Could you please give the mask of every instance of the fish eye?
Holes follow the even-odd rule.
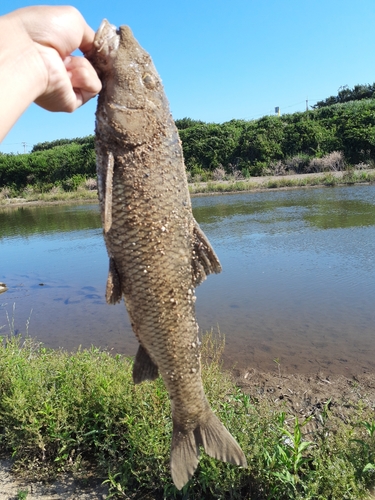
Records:
[[[155,78],[149,73],[145,73],[142,78],[144,84],[147,88],[151,90],[155,88],[157,83]]]

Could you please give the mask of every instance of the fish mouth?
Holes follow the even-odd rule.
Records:
[[[111,52],[117,51],[119,45],[120,37],[117,30],[116,26],[108,22],[107,19],[103,19],[97,32],[96,32],[93,44],[96,49],[96,51],[105,57],[111,54]]]

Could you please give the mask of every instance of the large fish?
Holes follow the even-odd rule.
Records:
[[[206,237],[193,217],[181,145],[160,78],[149,56],[136,41],[129,27],[121,26],[118,30],[104,19],[95,37],[94,48],[86,56],[97,70],[102,80],[103,88],[99,95],[96,116],[96,144],[98,187],[105,241],[110,261],[106,293],[107,302],[113,304],[124,298],[134,332],[140,343],[134,364],[133,377],[135,383],[155,379],[160,372],[170,396],[173,422],[173,432],[170,463],[172,478],[177,488],[181,489],[193,475],[199,461],[199,445],[203,446],[209,456],[246,467],[246,459],[238,444],[211,410],[202,387],[198,327],[195,317],[195,289],[209,274],[221,272],[219,260]]]

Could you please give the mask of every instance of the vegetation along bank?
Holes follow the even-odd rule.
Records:
[[[210,458],[203,453],[197,472],[180,493],[176,490],[170,477],[169,460],[172,425],[169,399],[161,378],[135,386],[132,380],[133,360],[95,348],[70,353],[62,350],[51,350],[32,339],[11,335],[2,337],[0,346],[0,457],[13,457],[13,471],[26,481],[18,492],[31,492],[27,479],[33,482],[59,478],[64,484],[69,476],[83,480],[95,477],[100,483],[104,482],[113,498],[134,499],[206,499],[291,500],[296,499],[353,500],[368,499],[375,481],[375,424],[373,412],[375,397],[375,377],[368,375],[353,379],[327,379],[322,373],[308,378],[284,375],[281,365],[276,366],[273,374],[256,373],[252,370],[237,375],[236,379],[222,369],[220,358],[224,345],[223,338],[208,333],[203,339],[202,357],[203,379],[206,394],[215,412],[238,441],[247,458],[249,468],[245,469]],[[7,490],[3,481],[0,461],[0,493]],[[82,498],[64,493],[63,498]]]
[[[345,96],[330,98],[317,104],[316,108],[309,111],[279,116],[266,116],[257,120],[233,120],[220,124],[204,122],[187,118],[176,121],[182,141],[188,178],[193,182],[221,182],[229,179],[233,182],[246,181],[255,177],[292,174],[304,174],[373,169],[375,154],[375,99],[365,98],[346,102],[344,98],[372,95],[368,86],[364,86],[367,92],[346,92]],[[75,191],[78,197],[83,195],[76,192],[95,190],[95,167],[94,136],[35,144],[29,154],[0,154],[0,198],[4,199],[16,197],[26,198],[45,193],[56,195]],[[363,180],[372,181],[373,177],[359,176],[347,180],[354,183]],[[239,185],[238,190],[245,186]]]

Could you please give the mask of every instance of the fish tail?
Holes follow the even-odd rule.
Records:
[[[171,454],[171,462],[170,462],[172,478],[175,485],[180,491],[193,475],[197,467],[199,460],[199,446],[202,445],[206,453],[211,457],[240,466],[247,467],[246,457],[237,442],[211,410],[209,414],[205,414],[204,422],[193,430],[189,431],[183,430],[174,420]]]

